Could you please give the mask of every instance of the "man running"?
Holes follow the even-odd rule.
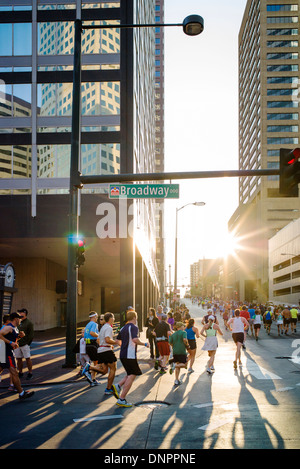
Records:
[[[87,378],[91,385],[93,382],[90,372],[98,372],[104,375],[109,370],[108,377],[107,386],[104,393],[107,395],[114,395],[113,384],[116,372],[116,367],[117,359],[113,351],[113,345],[119,345],[119,341],[113,339],[113,329],[112,327],[115,319],[113,313],[108,312],[104,314],[104,319],[105,323],[101,328],[99,334],[99,346],[97,350],[96,360],[97,364],[93,366],[87,363],[83,369],[82,372]]]
[[[235,359],[233,363],[236,370],[237,366],[237,361],[239,361],[239,365],[242,365],[241,358],[241,348],[243,344],[244,340],[244,333],[245,329],[249,327],[249,323],[248,322],[245,318],[241,317],[240,316],[240,310],[236,308],[235,313],[235,317],[231,318],[228,322],[228,326],[229,328],[232,332],[232,337],[236,345],[236,352]]]
[[[20,323],[21,317],[18,313],[14,312],[10,315],[10,322],[1,329],[0,335],[0,339],[4,341],[6,345],[6,363],[0,363],[0,375],[4,369],[9,369],[10,375],[12,379],[14,386],[19,394],[19,399],[22,400],[26,399],[30,397],[34,394],[34,391],[24,391],[21,385],[20,379],[17,372],[16,367],[15,359],[12,351],[18,348],[18,341],[19,337],[23,337],[26,335],[23,333],[19,334],[18,327]]]
[[[136,325],[137,321],[137,314],[134,310],[127,313],[127,322],[123,328],[120,331],[117,337],[117,340],[121,341],[120,360],[126,372],[126,376],[116,385],[113,385],[114,395],[118,399],[116,404],[120,407],[132,407],[133,404],[127,402],[126,397],[136,377],[142,374],[138,364],[136,353],[137,351],[137,345],[143,345],[149,348],[149,344],[141,342],[139,338],[139,331]]]
[[[292,334],[294,331],[296,334],[296,327],[298,315],[298,311],[294,305],[290,310],[291,316],[290,325],[291,323],[291,330]]]

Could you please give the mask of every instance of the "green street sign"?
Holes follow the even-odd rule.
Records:
[[[175,198],[179,198],[179,184],[110,184],[109,189],[109,199],[132,198],[155,198],[160,199]]]

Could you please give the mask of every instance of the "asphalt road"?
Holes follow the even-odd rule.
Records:
[[[225,336],[220,337],[215,363],[216,372],[210,377],[206,372],[207,353],[201,350],[203,340],[198,338],[195,371],[190,375],[185,371],[181,372],[182,385],[174,387],[174,377],[168,374],[161,376],[153,368],[153,363],[149,358],[149,351],[143,347],[139,348],[138,356],[143,375],[136,378],[127,400],[135,404],[132,408],[122,409],[116,406],[114,397],[103,395],[107,378],[101,378],[99,387],[90,388],[83,379],[77,383],[46,385],[35,388],[35,396],[25,402],[19,402],[16,396],[0,390],[0,449],[103,449],[103,458],[120,450],[128,456],[138,454],[139,462],[128,461],[132,466],[147,462],[148,452],[167,450],[177,451],[186,450],[190,453],[203,449],[300,449],[300,334],[277,337],[277,327],[273,325],[270,337],[262,328],[258,343],[251,336],[246,339],[246,350],[242,352],[242,366],[235,371],[233,365],[235,347],[229,331],[225,331],[220,317],[220,323]],[[206,312],[186,301],[200,329],[200,320]],[[116,382],[123,376],[122,366],[118,363]]]

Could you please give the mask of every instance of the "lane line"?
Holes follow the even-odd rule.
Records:
[[[123,415],[111,415],[109,416],[93,417],[87,418],[73,419],[74,423],[81,422],[97,421],[104,420],[121,419],[125,418],[124,417]]]

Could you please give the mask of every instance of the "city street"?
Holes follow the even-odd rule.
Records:
[[[115,397],[103,395],[107,378],[101,378],[99,386],[91,388],[83,378],[72,382],[43,383],[30,388],[35,390],[35,395],[26,402],[19,402],[17,395],[10,394],[2,387],[0,391],[1,420],[0,425],[0,448],[52,449],[165,450],[231,449],[300,449],[300,424],[298,416],[300,409],[300,334],[277,337],[277,327],[273,325],[270,337],[262,327],[258,343],[251,336],[246,339],[246,350],[242,352],[242,364],[235,372],[233,365],[235,348],[230,332],[224,330],[223,322],[219,315],[223,336],[219,338],[219,346],[216,357],[214,374],[210,377],[206,372],[207,353],[201,350],[203,339],[198,339],[195,372],[189,375],[185,370],[181,373],[182,385],[174,387],[174,377],[168,373],[162,376],[153,368],[153,361],[149,360],[149,350],[140,346],[138,355],[143,375],[137,378],[128,396],[128,400],[136,405],[128,409],[117,408]],[[186,299],[185,301],[200,330],[200,320],[206,312]],[[116,383],[123,375],[122,366],[118,363]],[[59,352],[52,340],[53,356]],[[78,369],[69,372],[76,376]]]

